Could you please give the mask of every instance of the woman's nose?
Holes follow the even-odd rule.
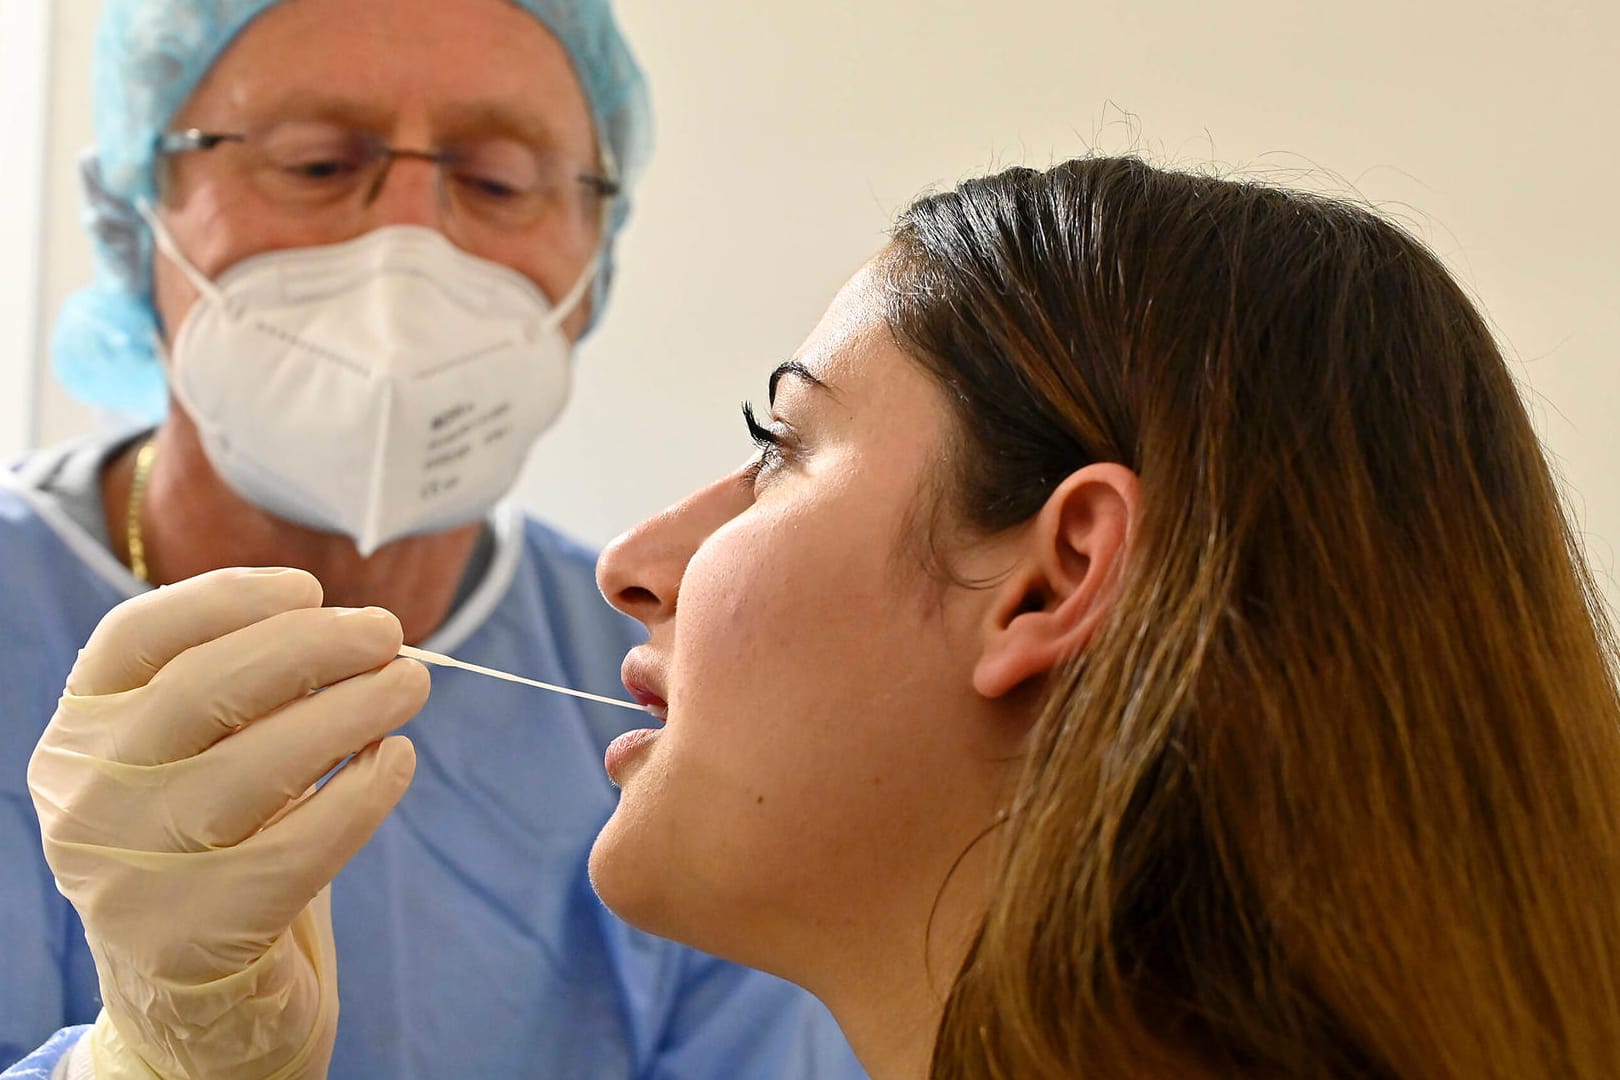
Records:
[[[604,598],[617,609],[651,627],[674,617],[682,578],[692,556],[711,534],[752,503],[743,485],[734,474],[716,482],[618,536],[602,551],[597,563],[597,584]]]

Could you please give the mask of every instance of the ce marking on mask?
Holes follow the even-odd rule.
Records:
[[[421,498],[427,500],[447,495],[459,487],[461,470],[481,451],[504,441],[512,435],[511,402],[502,402],[481,411],[475,403],[463,401],[455,404],[435,415],[430,422],[431,434],[426,446],[427,456],[423,463],[424,478],[420,491]]]

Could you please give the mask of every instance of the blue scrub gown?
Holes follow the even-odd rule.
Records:
[[[342,1006],[332,1077],[439,1080],[465,1076],[722,1080],[864,1076],[829,1016],[815,1000],[787,984],[628,928],[601,905],[586,879],[586,853],[616,800],[601,763],[606,743],[636,720],[633,714],[460,672],[436,669],[430,703],[407,728],[419,755],[415,781],[400,805],[334,883],[333,904]],[[72,1036],[42,1047],[59,1028],[92,1022],[100,1008],[96,974],[76,913],[54,887],[26,786],[26,764],[80,647],[106,611],[142,588],[101,544],[11,474],[0,485],[0,1067],[40,1050],[3,1076],[45,1076]],[[639,626],[609,609],[596,592],[591,554],[505,505],[494,514],[495,551],[485,576],[425,647],[499,669],[622,698],[617,672],[624,653],[640,640]]]

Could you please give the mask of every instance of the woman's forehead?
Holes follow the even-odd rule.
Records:
[[[869,260],[839,290],[795,356],[816,378],[833,387],[851,387],[868,381],[886,365],[876,362],[886,353],[902,356],[888,328],[883,300],[882,283],[873,262]]]

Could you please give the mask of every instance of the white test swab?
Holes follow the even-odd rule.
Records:
[[[402,644],[397,655],[432,665],[457,668],[503,680],[531,686],[566,695],[637,711],[647,711],[643,706],[633,703],[517,676],[512,674],[470,663],[445,655]]]

